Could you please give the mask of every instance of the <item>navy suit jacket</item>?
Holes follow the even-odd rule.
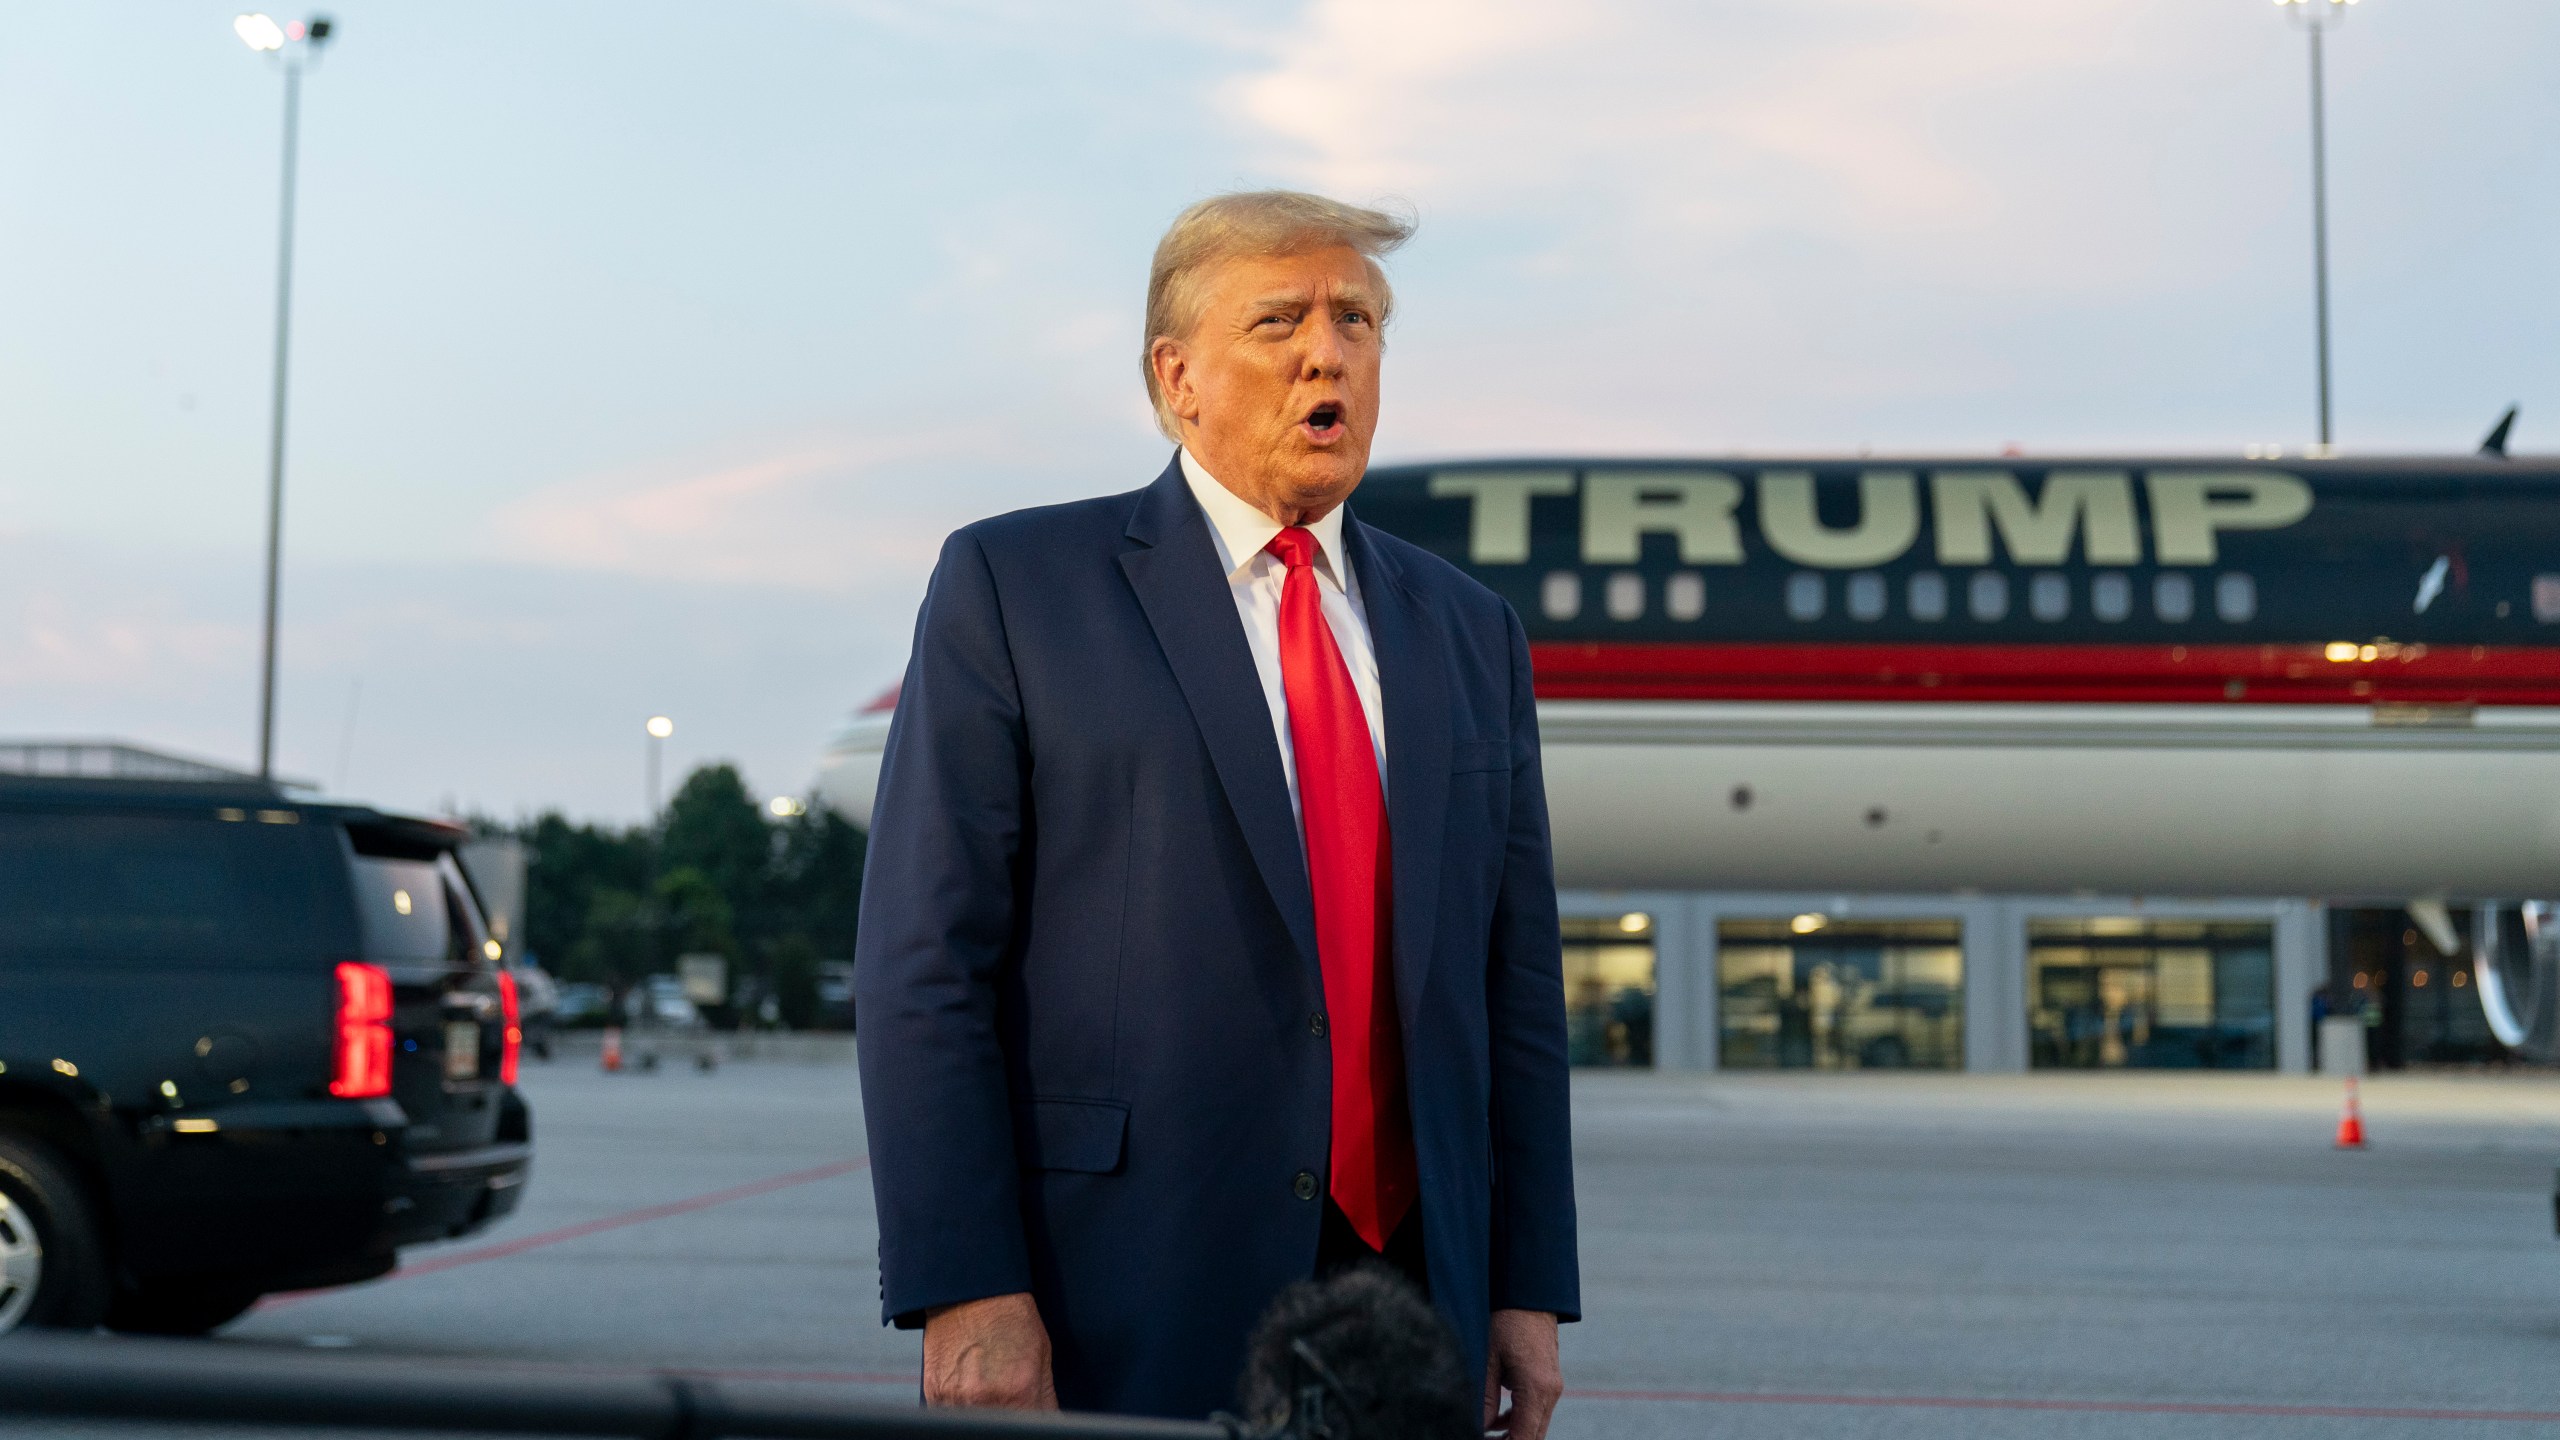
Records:
[[[914,1325],[929,1308],[1016,1291],[1032,1292],[1053,1340],[1058,1394],[1067,1407],[1195,1417],[1231,1403],[1249,1332],[1279,1288],[1312,1272],[1326,1187],[1331,1073],[1308,879],[1271,717],[1207,524],[1176,463],[1143,491],[993,517],[951,535],[933,575],[886,746],[865,876],[856,966],[860,1066],[877,1204],[885,1317]],[[1481,1375],[1492,1308],[1579,1312],[1558,929],[1526,634],[1507,604],[1445,561],[1351,519],[1343,529],[1374,641],[1383,693],[1394,894],[1392,939],[1432,1297]]]

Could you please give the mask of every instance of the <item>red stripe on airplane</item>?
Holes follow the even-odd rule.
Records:
[[[1911,644],[1545,642],[1532,645],[1536,694],[1545,699],[2193,703],[2243,701],[2260,703],[2560,705],[2560,648],[2418,644],[2377,647],[2373,658],[2331,660],[2325,645]]]

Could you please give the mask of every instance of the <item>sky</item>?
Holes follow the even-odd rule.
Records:
[[[480,8],[350,0],[304,91],[277,766],[333,793],[411,809],[634,821],[646,811],[644,720],[672,716],[667,771],[733,760],[760,795],[805,792],[829,732],[895,679],[940,537],[974,517],[1145,484],[1165,462],[1137,373],[1146,261],[1165,223],[1203,194],[1279,184],[1408,207],[1421,228],[1399,255],[1378,461],[1547,453],[2236,451],[2314,438],[2306,37],[2266,0],[1315,0],[1299,3],[530,0]],[[0,738],[111,736],[235,764],[253,759],[282,82],[230,32],[236,4],[97,0],[14,11],[0,68]],[[2346,453],[2463,451],[2514,403],[2519,450],[2560,449],[2560,9],[2546,0],[2361,0],[2328,42],[2338,443]]]

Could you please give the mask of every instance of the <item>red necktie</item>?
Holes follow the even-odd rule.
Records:
[[[1266,546],[1286,567],[1278,624],[1280,657],[1303,824],[1332,1054],[1331,1196],[1364,1241],[1380,1251],[1412,1204],[1418,1188],[1394,988],[1391,947],[1392,892],[1389,835],[1375,748],[1356,689],[1322,609],[1312,533],[1289,526]]]

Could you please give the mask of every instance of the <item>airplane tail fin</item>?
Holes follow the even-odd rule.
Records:
[[[2500,419],[2482,442],[2479,453],[2484,456],[2505,459],[2508,454],[2507,446],[2510,434],[2518,415],[2518,407],[2512,405]]]

